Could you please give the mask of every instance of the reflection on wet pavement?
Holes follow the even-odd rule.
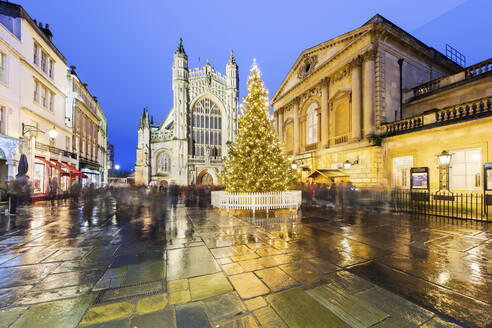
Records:
[[[243,218],[223,217],[209,208],[179,206],[173,210],[166,200],[155,202],[144,199],[138,202],[119,204],[110,196],[96,199],[92,216],[84,216],[83,204],[62,203],[55,207],[41,203],[20,211],[18,218],[0,216],[0,327],[278,327],[484,327],[492,325],[491,261],[492,249],[492,230],[483,224],[365,213],[303,213],[297,218]]]

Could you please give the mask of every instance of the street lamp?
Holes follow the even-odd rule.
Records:
[[[436,157],[438,157],[439,167],[439,190],[445,190],[449,191],[449,170],[452,154],[445,150],[444,150]]]
[[[351,162],[348,160],[346,160],[343,164],[344,168],[347,169],[351,169],[349,168],[353,165],[359,164],[359,160],[358,157],[355,161]]]
[[[297,164],[296,163],[292,163],[291,168],[295,170],[297,169]]]
[[[438,154],[438,160],[440,165],[449,165],[451,160],[452,155],[445,150],[443,150],[439,156]]]
[[[115,170],[119,170],[120,169],[120,165],[118,164],[115,165]]]
[[[56,139],[56,138],[58,134],[57,130],[56,129],[54,125],[53,127],[49,132],[49,137],[52,139]]]

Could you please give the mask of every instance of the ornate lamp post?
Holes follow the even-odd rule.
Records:
[[[439,167],[439,191],[444,190],[449,191],[449,170],[452,154],[445,150],[443,150],[440,155],[436,156],[438,157]]]

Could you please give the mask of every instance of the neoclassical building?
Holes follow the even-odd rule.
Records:
[[[305,181],[324,175],[326,179],[345,177],[360,186],[374,186],[388,183],[383,160],[386,150],[380,143],[386,132],[386,123],[403,120],[403,90],[408,90],[425,82],[456,73],[463,68],[433,48],[426,45],[381,16],[377,15],[359,28],[303,51],[273,97],[272,102],[277,131],[292,162],[296,163]]]
[[[138,143],[136,152],[135,181],[136,185],[147,185],[152,182],[159,184],[167,184],[171,182],[181,185],[196,184],[218,184],[217,172],[222,168],[222,158],[227,155],[228,145],[233,139],[237,131],[238,99],[239,95],[238,84],[238,67],[232,52],[226,67],[226,72],[225,76],[214,70],[208,61],[204,67],[192,69],[188,69],[188,59],[181,41],[174,55],[172,71],[173,81],[173,106],[169,113],[162,123],[154,123],[146,108],[141,116],[138,129]]]

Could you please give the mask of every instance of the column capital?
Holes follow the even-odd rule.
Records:
[[[300,104],[301,98],[300,96],[296,96],[298,97],[294,97],[292,101],[293,106],[294,105],[298,105],[297,106]]]
[[[363,57],[363,61],[375,61],[375,60],[377,56],[378,52],[377,48],[373,47],[371,47],[364,53]]]
[[[329,86],[330,81],[330,77],[325,77],[321,79],[320,80],[320,85],[322,88],[325,87]]]
[[[350,69],[359,68],[360,68],[364,60],[364,55],[357,55],[349,64]]]

